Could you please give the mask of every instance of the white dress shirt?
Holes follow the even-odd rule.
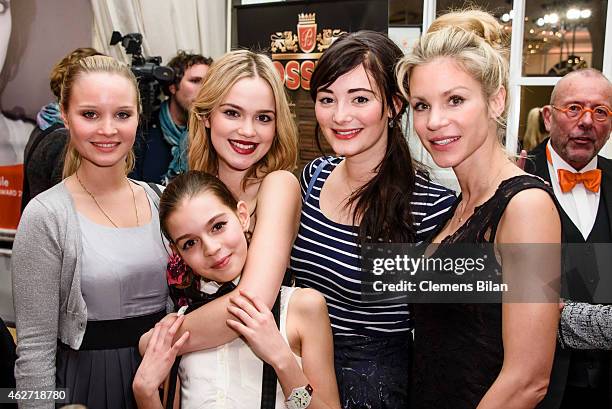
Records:
[[[246,343],[239,338],[218,347],[186,354],[182,357],[179,369],[179,375],[181,382],[181,408],[188,409],[260,409],[261,396],[263,361],[255,355]],[[286,318],[290,298],[296,288],[292,287],[281,287],[280,316],[280,332],[287,343]],[[276,396],[276,409],[285,408],[285,397],[277,381]],[[300,366],[301,358],[294,354]]]
[[[551,182],[555,195],[561,206],[566,213],[581,233],[584,239],[587,239],[594,225],[599,205],[601,189],[596,193],[585,188],[584,184],[578,182],[573,189],[566,193],[562,192],[559,182],[557,170],[562,169],[577,173],[584,173],[591,170],[597,169],[597,155],[583,168],[579,172],[561,158],[554,149],[549,141],[546,147],[550,153],[551,160],[548,164]]]

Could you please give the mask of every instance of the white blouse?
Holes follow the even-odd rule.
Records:
[[[242,339],[238,338],[228,343],[218,347],[186,354],[182,357],[178,373],[181,381],[181,404],[183,409],[260,409],[261,396],[263,361],[255,355],[248,345]],[[296,288],[292,287],[281,287],[280,316],[280,332],[287,343],[286,326],[286,318],[289,301]],[[285,398],[281,386],[277,382],[276,397],[276,409],[285,409]],[[294,354],[300,366],[301,358]]]

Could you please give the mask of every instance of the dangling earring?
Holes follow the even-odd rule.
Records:
[[[393,128],[394,126],[394,122],[393,118],[389,118],[388,122],[388,126],[389,128]]]

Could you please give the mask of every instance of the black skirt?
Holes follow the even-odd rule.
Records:
[[[56,361],[56,382],[57,388],[67,388],[67,402],[86,405],[88,409],[137,409],[132,390],[132,382],[141,359],[136,347],[99,350],[74,350],[61,343],[58,346]]]
[[[139,317],[105,321],[88,321],[86,331],[79,350],[75,350],[58,341],[56,361],[56,388],[67,388],[66,403],[86,405],[88,409],[137,409],[132,390],[132,382],[141,360],[137,347],[140,336],[165,316],[165,311]]]
[[[412,358],[412,332],[385,337],[353,336],[334,336],[334,352],[335,368],[342,409],[360,409],[364,408],[379,409],[404,409],[409,407],[410,401],[410,389]]]

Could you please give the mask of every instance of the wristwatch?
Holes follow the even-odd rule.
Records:
[[[313,393],[313,389],[310,384],[306,384],[308,385],[302,387],[294,388],[289,396],[285,402],[287,409],[305,409],[310,405],[311,399]]]

